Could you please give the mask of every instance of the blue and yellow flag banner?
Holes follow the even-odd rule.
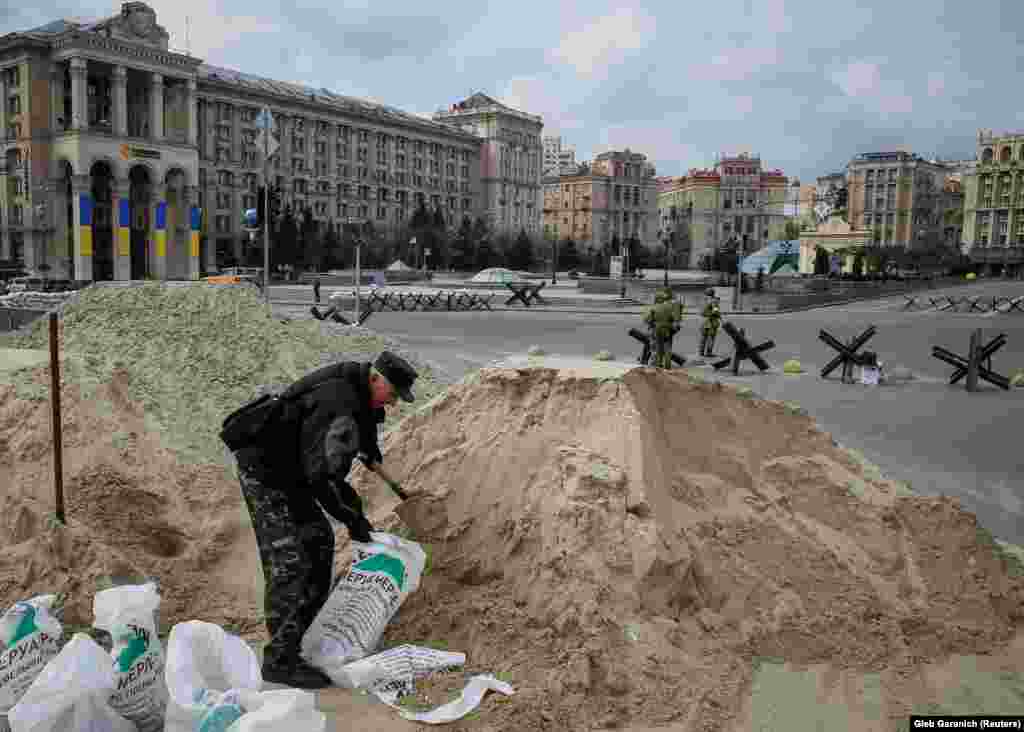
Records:
[[[130,203],[128,199],[121,199],[119,203],[118,233],[118,255],[123,257],[130,256]]]
[[[155,233],[156,253],[157,257],[166,257],[166,233],[167,205],[167,201],[162,201],[157,204],[156,211],[156,229]]]
[[[199,207],[193,206],[190,212],[190,257],[199,257],[200,232],[201,220],[202,219],[201,212]]]
[[[80,215],[79,226],[80,243],[79,250],[80,256],[92,256],[93,252],[92,239],[92,220],[93,202],[90,194],[82,193],[79,197],[79,211]]]

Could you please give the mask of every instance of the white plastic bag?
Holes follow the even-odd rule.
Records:
[[[110,699],[111,706],[123,716],[135,723],[140,732],[162,732],[167,700],[167,692],[164,672],[165,658],[156,627],[156,612],[161,601],[155,583],[142,585],[125,585],[101,591],[94,596],[94,627],[108,632],[112,640],[111,652],[116,684]]]
[[[240,705],[245,714],[230,728],[230,732],[323,732],[326,728],[326,716],[316,708],[316,696],[309,692],[293,689],[258,692],[244,691],[239,692]]]
[[[387,533],[372,532],[370,544],[353,542],[353,563],[347,574],[339,581],[302,640],[302,657],[311,664],[325,672],[335,683],[342,683],[338,672],[347,663],[367,656],[376,649],[387,624],[407,596],[418,588],[427,555],[419,544]]]
[[[223,692],[258,691],[263,686],[259,662],[254,651],[240,638],[230,634],[214,624],[194,620],[174,625],[168,639],[165,677],[169,696],[165,720],[165,732],[196,732],[212,708],[224,701]]]
[[[492,690],[508,695],[514,694],[514,688],[490,674],[476,675],[470,679],[457,699],[426,712],[413,712],[402,707],[398,703],[401,696],[414,693],[416,680],[437,673],[457,669],[465,664],[466,657],[463,653],[448,652],[405,644],[353,662],[340,669],[338,674],[343,686],[350,688],[366,688],[382,702],[392,707],[407,720],[431,724],[441,724],[458,720],[478,707],[487,691]]]
[[[48,662],[58,654],[62,630],[61,623],[50,613],[56,595],[41,595],[24,602],[17,602],[0,617],[0,715],[7,713],[21,698]]]
[[[113,710],[108,701],[116,683],[114,670],[107,652],[87,635],[78,633],[74,635],[67,645],[46,666],[9,714],[9,721],[13,732],[135,732],[136,726]]]

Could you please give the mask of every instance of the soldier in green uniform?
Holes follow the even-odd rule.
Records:
[[[648,328],[651,347],[654,353],[654,366],[666,369],[671,369],[672,340],[674,336],[680,329],[680,324],[682,317],[682,305],[674,302],[671,290],[662,288],[655,296],[655,304],[647,309],[644,316],[644,321]]]
[[[721,323],[721,311],[718,299],[713,288],[708,288],[706,292],[707,300],[702,312],[704,320],[701,332],[700,355],[706,357],[713,356],[714,343]]]

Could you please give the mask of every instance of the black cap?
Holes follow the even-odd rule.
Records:
[[[397,393],[404,401],[411,402],[415,400],[411,388],[418,375],[412,366],[405,360],[389,351],[383,351],[373,364],[374,368],[386,378],[395,388]]]

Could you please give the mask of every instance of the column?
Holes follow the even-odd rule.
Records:
[[[123,65],[118,65],[113,68],[111,79],[112,87],[112,121],[114,134],[119,137],[127,137],[127,70]]]
[[[74,247],[73,256],[74,260],[73,279],[80,280],[92,280],[93,276],[92,222],[93,202],[91,191],[91,178],[87,175],[74,175],[72,184],[74,225]]]
[[[114,231],[114,279],[118,281],[127,281],[131,279],[131,229],[130,181],[126,179],[118,179],[113,182],[112,189],[112,211]],[[115,108],[115,120],[117,113]]]
[[[49,126],[53,133],[58,134],[64,131],[62,121],[63,113],[62,104],[63,96],[61,66],[59,63],[53,63],[50,68],[49,89],[49,100],[50,109],[49,120]]]
[[[152,185],[151,218],[153,225],[150,241],[149,252],[151,266],[149,273],[158,280],[166,280],[167,272],[167,199],[167,189],[166,184],[160,183]]]
[[[162,75],[158,73],[153,73],[151,78],[150,97],[150,138],[156,142],[161,142],[164,138],[164,80]]]
[[[198,280],[200,276],[200,244],[201,210],[199,204],[199,189],[195,186],[186,186],[182,193],[182,205],[188,209],[188,280]]]
[[[86,81],[87,71],[87,61],[77,57],[70,60],[70,70],[72,85],[72,105],[70,125],[69,129],[76,130],[82,130],[87,129],[87,85]]]
[[[186,140],[188,145],[193,146],[197,145],[198,116],[197,107],[197,93],[196,95],[197,84],[195,78],[190,78],[187,80],[185,105],[187,113],[187,135]]]
[[[0,72],[0,145],[5,144],[8,132],[7,121],[7,90],[4,75]],[[0,161],[1,164],[6,161]]]

